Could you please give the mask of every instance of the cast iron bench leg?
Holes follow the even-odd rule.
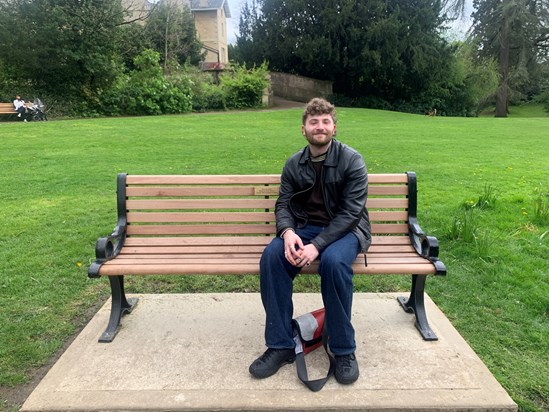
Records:
[[[407,313],[414,313],[416,318],[415,325],[425,341],[431,341],[438,340],[438,338],[429,325],[427,320],[424,302],[424,291],[427,275],[412,275],[412,289],[409,298],[401,297],[397,298],[400,304]]]
[[[137,303],[138,299],[134,298],[126,299],[124,288],[124,276],[109,276],[109,280],[111,288],[111,293],[112,297],[111,302],[111,310],[109,322],[107,328],[99,339],[99,342],[106,343],[112,342],[118,330],[122,316],[131,312]]]

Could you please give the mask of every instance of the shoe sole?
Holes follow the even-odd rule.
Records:
[[[252,376],[258,379],[262,379],[267,378],[276,374],[281,367],[288,364],[292,364],[295,360],[295,356],[294,358],[289,359],[279,364],[278,368],[271,373],[270,374],[262,375],[258,375],[252,371],[251,367],[249,370],[249,371]]]
[[[350,378],[342,378],[336,373],[334,376],[337,382],[341,384],[348,385],[353,383],[357,381],[360,375],[359,376],[359,372],[356,377]]]

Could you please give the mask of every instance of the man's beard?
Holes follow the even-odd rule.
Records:
[[[329,145],[333,139],[333,134],[328,134],[322,135],[326,137],[321,139],[323,140],[317,140],[319,139],[315,138],[314,134],[306,134],[306,138],[309,143],[310,144],[316,147],[320,148],[325,147]]]

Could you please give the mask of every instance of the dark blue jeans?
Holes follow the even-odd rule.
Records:
[[[325,318],[327,329],[330,339],[330,349],[336,355],[346,355],[354,352],[356,348],[354,328],[351,323],[351,316],[353,292],[353,273],[351,265],[355,259],[360,249],[359,241],[355,235],[349,232],[347,235],[332,243],[319,254],[319,271],[321,278],[321,289],[324,306],[326,310]],[[265,249],[260,260],[260,283],[262,300],[266,315],[265,339],[267,347],[276,349],[293,348],[294,346],[291,322],[293,315],[293,281],[301,269],[293,266],[284,257],[284,240],[276,237]],[[308,225],[304,228],[295,230],[305,245],[322,231],[323,227]]]

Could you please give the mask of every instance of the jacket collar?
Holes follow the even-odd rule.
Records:
[[[328,150],[326,158],[324,162],[324,166],[336,166],[338,162],[337,162],[339,151],[340,151],[341,143],[334,138]],[[308,144],[302,151],[299,162],[301,164],[307,163],[311,157],[311,153]]]

